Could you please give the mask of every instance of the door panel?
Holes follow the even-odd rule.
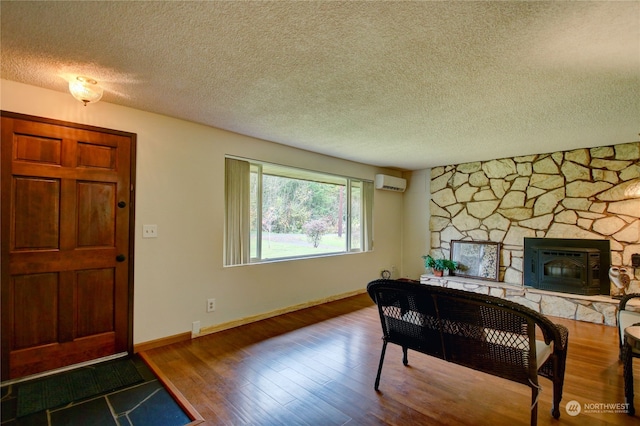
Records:
[[[110,184],[87,182],[79,182],[77,186],[77,247],[113,247],[115,243],[116,223],[115,219],[116,205],[116,185]]]
[[[15,309],[14,345],[14,349],[22,349],[56,342],[58,337],[57,333],[58,273],[47,273],[43,274],[19,275],[13,278],[14,306],[27,306],[32,305],[32,309]],[[39,298],[33,299],[32,294],[40,294]]]
[[[12,215],[12,250],[30,250],[57,249],[59,245],[60,180],[56,179],[47,179],[31,177],[15,177],[13,181],[13,194],[14,203]]]
[[[130,238],[133,210],[131,176],[135,139],[134,135],[82,126],[27,119],[2,113],[2,235],[10,237],[2,242],[2,379],[20,377],[131,350],[131,264],[132,242]]]
[[[117,162],[117,151],[116,147],[102,146],[79,142],[78,145],[78,167],[89,167],[100,168],[110,170],[115,170]]]
[[[61,139],[51,139],[43,138],[27,135],[16,134],[14,141],[15,146],[14,155],[14,160],[18,161],[42,163],[56,164],[60,165],[61,151]]]
[[[78,271],[76,277],[77,287],[78,311],[77,336],[83,337],[106,332],[114,330],[114,309],[115,277],[113,268],[106,269],[96,269],[92,270]]]

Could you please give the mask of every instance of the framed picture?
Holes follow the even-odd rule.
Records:
[[[450,256],[451,260],[457,262],[458,268],[455,272],[456,276],[475,278],[494,281],[499,281],[500,249],[500,243],[484,241],[470,241],[452,240],[451,245]]]

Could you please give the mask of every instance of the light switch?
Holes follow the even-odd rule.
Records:
[[[158,236],[158,229],[157,225],[153,224],[149,224],[147,225],[143,225],[143,238],[157,238]]]

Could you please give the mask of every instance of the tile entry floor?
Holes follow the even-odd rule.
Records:
[[[2,386],[1,426],[59,426],[66,425],[71,426],[82,425],[105,426],[109,425],[120,426],[183,426],[192,422],[143,361],[138,357],[134,355],[133,360],[140,374],[144,378],[143,382],[105,394],[93,396],[84,400],[72,402],[66,405],[31,414],[20,418],[16,418],[17,407],[16,388],[19,384]]]

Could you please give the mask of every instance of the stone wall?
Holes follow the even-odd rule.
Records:
[[[515,285],[523,285],[523,253],[525,237],[605,239],[610,240],[612,266],[626,266],[633,280],[626,292],[640,292],[640,268],[631,268],[631,254],[640,253],[640,141],[618,145],[461,164],[434,168],[431,172],[431,202],[430,207],[431,255],[449,258],[450,240],[490,241],[502,243],[500,280]]]

